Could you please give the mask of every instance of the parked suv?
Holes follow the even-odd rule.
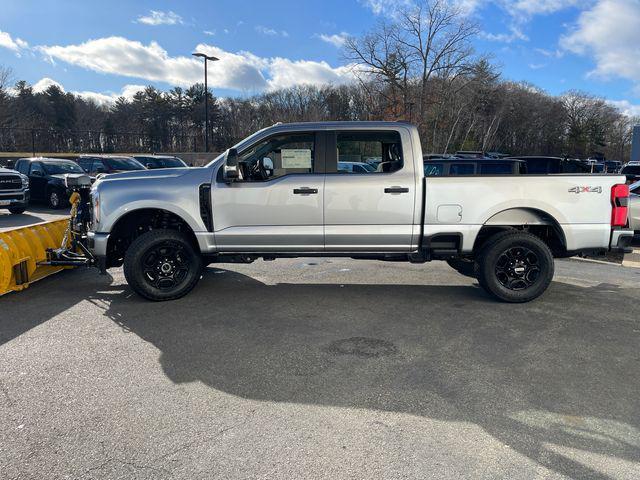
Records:
[[[70,174],[85,173],[77,164],[70,160],[39,157],[33,157],[31,158],[22,158],[16,161],[15,165],[15,169],[22,174],[28,176],[28,180],[30,185],[30,194],[32,199],[46,202],[50,208],[57,209],[67,205],[70,194],[67,189],[65,183],[65,174]]]
[[[28,205],[30,197],[29,182],[28,177],[19,173],[14,170],[4,168],[0,168],[0,209],[7,209],[13,214],[19,214],[23,213]]]
[[[103,155],[99,156],[95,155],[92,156],[84,155],[77,158],[76,162],[81,168],[91,176],[95,177],[99,174],[110,174],[128,171],[145,170],[145,166],[133,158],[128,156],[111,156]]]

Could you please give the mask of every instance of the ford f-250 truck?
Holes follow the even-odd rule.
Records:
[[[422,262],[445,260],[461,273],[475,277],[483,288],[505,302],[527,302],[544,293],[554,275],[554,257],[627,249],[634,233],[626,227],[628,192],[624,176],[594,175],[477,175],[465,177],[424,177],[421,145],[417,129],[411,124],[390,122],[333,122],[323,123],[279,124],[253,134],[204,167],[121,173],[100,178],[91,189],[92,217],[88,240],[90,250],[102,270],[122,265],[129,285],[142,296],[155,301],[176,299],[188,293],[198,282],[204,265],[216,262],[229,263],[302,256],[340,256],[391,261]],[[365,163],[371,167],[356,172],[338,168],[339,161]]]

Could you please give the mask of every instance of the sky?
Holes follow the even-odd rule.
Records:
[[[55,82],[64,89],[101,102],[109,102],[122,95],[130,96],[145,85],[153,85],[166,91],[175,85],[185,87],[203,80],[203,65],[190,54],[200,50],[221,59],[209,66],[209,85],[216,96],[244,96],[298,84],[338,84],[353,81],[353,74],[343,56],[341,48],[347,36],[359,36],[371,29],[383,18],[392,16],[396,7],[411,0],[225,0],[141,1],[0,0],[0,65],[12,68],[14,80],[24,79],[38,91]],[[500,67],[504,80],[527,81],[553,95],[576,89],[603,97],[629,115],[640,115],[640,0],[441,0],[457,4],[470,19],[477,22],[481,31],[473,43],[478,53],[489,55]]]

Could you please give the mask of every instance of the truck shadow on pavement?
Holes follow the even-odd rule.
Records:
[[[439,420],[475,424],[505,444],[543,466],[573,478],[613,478],[573,458],[571,452],[593,453],[631,462],[640,462],[639,330],[631,300],[611,311],[611,286],[583,288],[555,282],[544,299],[524,305],[501,304],[489,299],[480,289],[469,286],[285,284],[267,285],[236,272],[209,269],[195,293],[173,304],[153,304],[121,294],[110,296],[106,316],[161,350],[160,362],[166,375],[175,383],[199,381],[213,388],[244,398],[274,402],[289,402],[406,413]]]
[[[479,427],[504,444],[542,466],[572,478],[613,478],[582,459],[594,454],[626,462],[640,462],[640,370],[637,290],[619,289],[612,298],[613,286],[604,284],[586,288],[555,282],[543,298],[525,305],[497,304],[476,286],[449,286],[381,284],[266,284],[234,271],[208,268],[199,286],[188,296],[172,303],[151,303],[138,298],[125,285],[110,285],[92,272],[65,272],[59,275],[73,277],[75,288],[69,288],[72,279],[49,282],[49,296],[39,296],[34,287],[4,302],[0,334],[0,345],[88,298],[110,320],[155,346],[160,352],[159,361],[166,376],[176,384],[199,381],[212,388],[247,399],[403,413],[446,422],[465,422]]]

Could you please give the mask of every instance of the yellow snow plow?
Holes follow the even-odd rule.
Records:
[[[73,192],[70,199],[71,207],[71,214],[69,218],[22,227],[0,232],[0,295],[25,289],[32,283],[64,269],[80,266],[92,266],[93,258],[86,246],[86,234],[90,219],[90,201],[89,192],[91,184],[90,178],[84,175],[66,175],[65,181],[67,188]]]
[[[59,271],[65,267],[39,264],[47,260],[47,250],[61,247],[69,222],[68,218],[0,232],[0,295],[13,291],[18,291],[27,288],[29,284]]]

